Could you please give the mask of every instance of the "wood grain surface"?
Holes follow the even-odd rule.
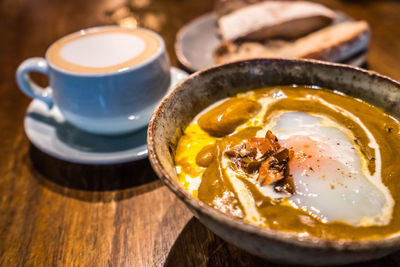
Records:
[[[93,166],[74,164],[58,160],[43,153],[30,144],[23,131],[23,119],[29,100],[17,88],[14,77],[19,63],[28,57],[43,56],[49,44],[66,34],[87,27],[108,24],[136,24],[154,29],[165,38],[172,64],[177,65],[173,44],[177,30],[192,19],[213,9],[213,0],[194,1],[190,0],[117,0],[113,1],[99,0],[1,0],[0,5],[0,210],[0,266],[280,266],[251,255],[223,241],[199,223],[188,210],[156,177],[147,160],[125,164],[106,166]],[[366,67],[400,80],[400,1],[352,1],[326,0],[321,2],[333,8],[341,10],[358,19],[365,19],[370,23],[373,35],[371,47]],[[400,252],[379,260],[363,263],[367,266],[400,266]],[[44,86],[48,79],[38,75],[34,78]]]

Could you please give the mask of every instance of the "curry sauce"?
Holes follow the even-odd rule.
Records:
[[[400,166],[397,159],[397,154],[400,149],[399,123],[397,119],[378,108],[358,99],[331,91],[314,87],[298,86],[280,86],[259,89],[238,95],[208,109],[200,114],[186,129],[178,144],[175,157],[175,161],[179,179],[183,186],[195,197],[212,207],[228,215],[242,219],[266,228],[331,239],[348,239],[352,240],[367,239],[395,233],[400,230],[400,210],[398,206],[400,198],[397,181],[400,176]],[[255,184],[239,173],[234,179],[239,179],[244,186],[247,193],[246,199],[252,201],[261,220],[249,217],[245,210],[242,202],[244,201],[232,184],[232,180],[221,167],[224,153],[228,148],[236,146],[253,137],[267,124],[272,114],[281,111],[297,111],[316,114],[322,114],[332,119],[352,132],[355,143],[366,160],[368,171],[373,174],[376,170],[375,149],[369,146],[369,139],[363,128],[345,113],[332,109],[326,102],[354,114],[373,135],[381,151],[381,181],[389,190],[394,201],[394,206],[391,220],[387,225],[379,226],[354,226],[340,222],[325,223],[305,211],[289,205],[287,197],[278,200],[267,197],[261,193]],[[274,97],[276,101],[266,104],[259,101],[267,96]]]

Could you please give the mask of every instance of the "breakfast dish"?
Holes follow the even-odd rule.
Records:
[[[173,92],[163,99],[150,120],[148,134],[149,159],[157,175],[176,196],[181,199],[204,225],[226,241],[254,254],[276,262],[300,265],[339,265],[380,258],[398,249],[400,242],[399,199],[397,178],[400,170],[397,160],[399,141],[399,118],[400,85],[397,81],[370,71],[345,65],[311,60],[258,59],[225,64],[195,73],[174,88]],[[252,138],[250,146],[273,152],[266,155],[247,153],[247,143]],[[296,195],[308,186],[315,194]],[[235,173],[235,177],[220,175],[226,173],[225,169]],[[308,179],[313,182],[302,185],[295,182]],[[337,175],[339,179],[331,184],[326,182]],[[302,157],[306,166],[302,177]],[[308,141],[308,147],[301,147],[302,141]],[[214,124],[215,120],[223,122],[222,127]],[[321,149],[315,149],[316,144],[321,144]],[[322,159],[325,165],[318,169]],[[232,142],[228,153],[226,148]],[[222,109],[227,111],[219,116]]]
[[[113,136],[97,135],[85,132],[73,126],[67,122],[56,105],[52,109],[48,109],[47,105],[36,99],[30,103],[24,121],[24,126],[25,132],[32,144],[42,151],[56,158],[70,162],[86,164],[114,164],[139,160],[147,157],[147,145],[146,141],[147,127],[128,134]],[[171,68],[171,80],[170,89],[188,75],[181,70],[176,68]]]
[[[296,11],[299,7],[295,5],[315,5],[318,13],[308,12],[292,12],[278,18],[274,17],[272,22],[264,18],[263,24],[256,27],[249,27],[255,23],[248,22],[249,26],[243,26],[242,20],[238,22],[236,13],[240,13],[250,7],[245,7],[227,14],[217,15],[218,12],[205,14],[189,23],[178,32],[175,45],[175,51],[181,64],[189,70],[195,71],[212,66],[216,64],[257,57],[311,58],[360,66],[365,63],[370,36],[369,26],[364,22],[357,23],[350,17],[338,11],[333,11],[320,5],[303,1],[296,1],[290,3]],[[275,0],[257,5],[278,5]],[[246,15],[248,21],[261,15]],[[335,26],[344,22],[355,22],[345,24],[340,27]],[[287,1],[277,1],[281,4],[288,5]],[[266,29],[270,30],[267,35],[262,32]],[[291,10],[286,6],[284,10]],[[302,51],[298,52],[300,46]],[[278,9],[283,7],[273,7]],[[328,44],[324,41],[328,39]],[[260,31],[264,34],[259,35]]]
[[[396,234],[400,229],[400,215],[395,207],[399,200],[395,180],[400,174],[400,167],[395,160],[400,146],[399,135],[400,126],[398,120],[378,108],[359,99],[315,86],[274,86],[241,93],[233,97],[219,101],[199,113],[187,127],[178,143],[174,160],[179,181],[192,196],[225,214],[265,228],[287,232],[294,232],[300,235],[335,240],[361,240]]]
[[[398,250],[400,239],[398,179],[400,169],[397,158],[399,149],[400,83],[377,73],[347,65],[311,60],[267,59],[255,59],[216,66],[193,74],[175,87],[172,93],[165,97],[153,114],[149,124],[148,137],[149,159],[157,175],[206,227],[226,241],[251,253],[279,263],[289,263],[297,265],[330,266],[377,259]],[[232,183],[227,175],[223,168],[236,173]],[[257,150],[272,151],[267,154],[252,154],[254,145]],[[315,193],[300,194],[307,187]],[[301,184],[295,182],[308,179],[313,183]],[[222,122],[223,127],[214,124],[215,120]],[[228,113],[217,115],[223,108]],[[232,142],[228,153],[223,151]],[[326,183],[337,175],[338,180]],[[228,107],[240,108],[236,112]],[[226,106],[218,107],[231,99]],[[308,147],[300,147],[303,141]],[[242,151],[243,143],[247,147]]]

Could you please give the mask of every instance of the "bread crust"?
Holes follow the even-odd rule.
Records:
[[[297,38],[311,32],[321,28],[331,23],[335,17],[335,13],[326,7],[316,3],[304,1],[267,1],[241,8],[229,14],[223,16],[218,19],[218,24],[222,38],[226,41],[251,40],[261,40],[278,37],[287,38]]]
[[[286,58],[307,58],[316,59],[334,62],[342,62],[354,55],[362,51],[367,50],[370,40],[370,30],[368,24],[364,21],[359,21],[355,22],[346,22],[328,27],[308,35],[293,42],[283,42],[273,45],[271,41],[267,44],[255,42],[245,42],[241,43],[227,42],[223,43],[215,52],[214,56],[217,63],[225,63],[244,59],[255,58],[269,58],[273,57]]]

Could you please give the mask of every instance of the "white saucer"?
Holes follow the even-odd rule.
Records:
[[[147,157],[147,145],[146,141],[147,135],[147,127],[135,132],[129,134],[117,136],[103,136],[91,134],[80,130],[66,122],[59,110],[55,105],[50,111],[45,103],[35,99],[30,104],[27,110],[24,122],[24,128],[27,136],[34,146],[42,151],[56,158],[70,162],[88,164],[112,164],[121,163],[139,160]],[[181,80],[187,76],[187,73],[179,69],[171,67],[171,80],[170,89]]]

